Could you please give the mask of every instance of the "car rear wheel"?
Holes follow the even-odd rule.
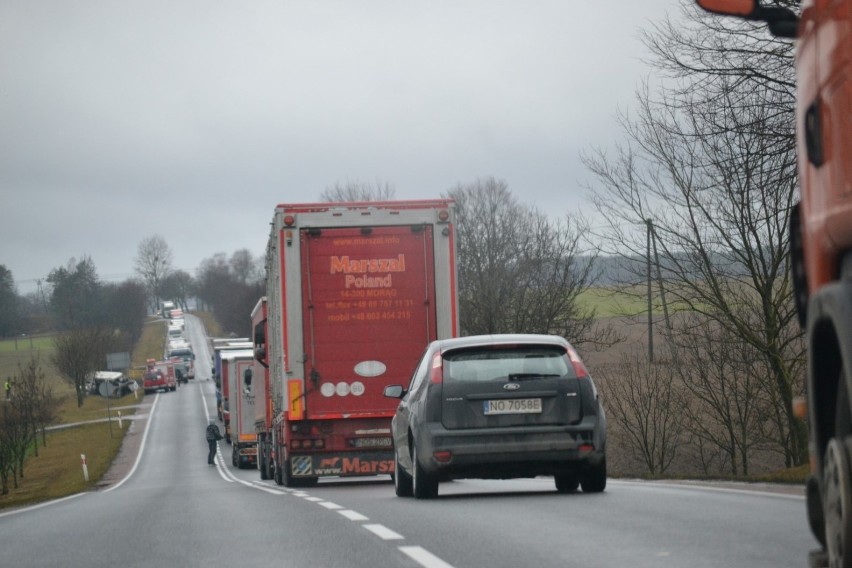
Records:
[[[438,482],[437,477],[426,473],[420,465],[418,460],[417,447],[413,446],[412,462],[413,468],[413,494],[416,499],[429,499],[438,496]]]
[[[580,484],[580,480],[574,475],[567,474],[563,475],[556,475],[554,478],[557,492],[562,493],[571,493],[576,492]]]
[[[399,462],[398,453],[396,449],[394,451],[395,464],[394,475],[393,474],[395,492],[398,497],[411,497],[413,494],[413,481],[411,476],[400,467]]]
[[[595,466],[582,478],[580,482],[583,492],[588,493],[597,493],[605,491],[607,476],[606,458],[604,458],[599,465]]]

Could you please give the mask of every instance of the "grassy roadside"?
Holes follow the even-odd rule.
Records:
[[[10,493],[5,496],[0,495],[0,509],[25,505],[70,495],[96,486],[110,466],[120,448],[126,430],[119,429],[117,420],[113,420],[111,425],[106,422],[80,425],[75,427],[48,431],[46,447],[41,445],[41,436],[39,436],[38,457],[31,453],[24,466],[24,478],[19,481],[19,487],[14,489],[10,478]],[[76,423],[117,417],[117,408],[137,405],[143,402],[142,390],[138,390],[138,399],[132,393],[119,399],[108,399],[97,396],[86,397],[83,407],[78,408],[72,387],[62,379],[49,361],[53,348],[50,338],[35,343],[33,348],[22,349],[21,339],[16,350],[11,340],[0,342],[0,376],[15,375],[18,362],[22,364],[34,355],[38,356],[47,379],[59,399],[56,425]],[[145,325],[142,336],[132,354],[132,366],[142,368],[147,358],[161,359],[166,328],[165,322],[152,320]],[[80,454],[86,455],[89,481],[84,481]],[[121,408],[122,416],[134,415],[136,408]]]

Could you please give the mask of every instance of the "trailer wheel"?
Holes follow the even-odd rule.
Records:
[[[259,453],[258,460],[258,464],[260,472],[260,476],[261,480],[268,480],[269,478],[267,467],[267,461],[264,453],[259,447],[258,451]]]
[[[283,486],[283,478],[281,468],[276,463],[272,465],[274,473],[274,479],[277,485]]]
[[[294,481],[290,468],[291,462],[289,459],[285,459],[280,469],[282,472],[281,476],[282,480],[282,484],[286,487],[294,487]]]

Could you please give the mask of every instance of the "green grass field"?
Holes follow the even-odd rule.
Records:
[[[0,496],[0,508],[25,505],[69,495],[94,487],[106,472],[120,448],[124,433],[113,421],[111,436],[109,423],[87,424],[66,429],[47,431],[47,447],[38,447],[39,456],[29,456],[24,465],[25,477],[19,481],[19,489],[13,489],[10,481],[10,495]],[[78,408],[72,385],[61,377],[49,360],[53,350],[52,336],[33,338],[33,348],[29,343],[18,340],[17,350],[13,339],[0,341],[0,377],[15,376],[18,372],[18,364],[24,365],[34,356],[38,357],[47,380],[59,399],[56,424],[68,424],[108,418],[110,408],[113,419],[117,416],[114,408],[134,405],[143,402],[143,395],[140,388],[137,399],[132,393],[116,400],[91,395],[85,399],[83,406]],[[132,366],[143,366],[147,358],[161,359],[167,324],[162,321],[151,321],[144,327],[143,334],[132,355]],[[80,460],[80,454],[86,454],[90,480],[84,482]],[[133,415],[135,409],[121,409],[122,416]]]

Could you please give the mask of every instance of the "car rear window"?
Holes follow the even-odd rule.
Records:
[[[504,380],[510,378],[541,376],[552,376],[570,378],[577,378],[564,350],[556,346],[512,346],[510,347],[478,347],[445,353],[443,357],[443,376],[445,382],[452,382]]]

